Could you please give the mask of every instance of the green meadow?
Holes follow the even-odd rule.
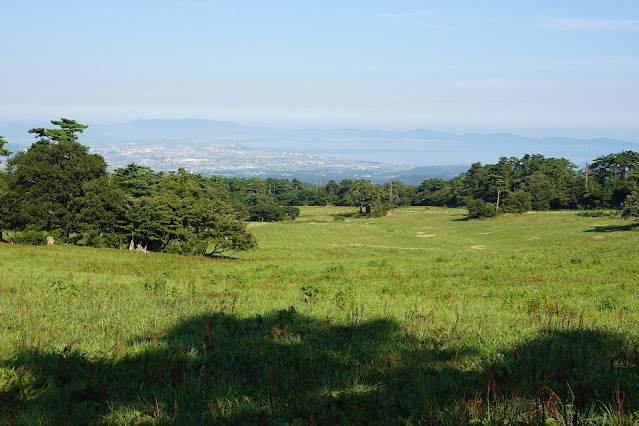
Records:
[[[47,246],[0,245],[0,423],[21,424],[327,424],[418,424],[422,423],[461,424],[639,424],[639,230],[612,212],[539,212],[471,221],[465,220],[466,210],[418,207],[394,209],[386,217],[371,219],[352,218],[352,207],[304,207],[298,220],[278,223],[253,223],[248,227],[258,240],[258,248],[231,258],[214,259],[61,245]]]

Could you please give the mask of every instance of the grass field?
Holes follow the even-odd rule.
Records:
[[[233,259],[214,259],[67,246],[37,247],[0,244],[0,424],[160,423],[205,424],[217,423],[334,424],[504,423],[639,424],[639,232],[627,221],[607,212],[552,212],[505,216],[483,221],[465,221],[465,209],[401,208],[383,218],[332,220],[353,210],[339,207],[306,207],[296,222],[251,224],[260,246]]]

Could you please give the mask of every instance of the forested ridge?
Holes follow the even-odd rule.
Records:
[[[154,171],[147,167],[132,164],[109,173],[103,157],[92,153],[77,140],[87,126],[65,118],[51,123],[57,127],[52,129],[37,128],[30,130],[38,139],[28,150],[20,152],[6,161],[6,168],[0,175],[0,227],[5,230],[3,239],[29,243],[43,243],[48,234],[69,243],[99,247],[124,247],[136,244],[147,250],[212,256],[250,249],[257,243],[246,227],[246,221],[274,221],[295,219],[300,210],[294,206],[357,206],[356,217],[384,216],[392,207],[405,205],[467,207],[470,218],[490,217],[502,213],[521,213],[532,210],[569,209],[620,209],[625,216],[639,217],[639,153],[628,151],[599,157],[580,169],[565,158],[548,158],[538,154],[515,158],[502,157],[497,164],[474,163],[468,171],[450,180],[427,179],[417,188],[394,180],[378,186],[365,179],[329,181],[324,185],[313,186],[294,179],[276,179],[207,177],[181,169],[167,173]],[[7,142],[0,136],[0,156],[11,154],[2,146]]]

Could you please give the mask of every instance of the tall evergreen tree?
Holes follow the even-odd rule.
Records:
[[[7,156],[11,154],[11,152],[4,148],[3,147],[7,142],[2,135],[1,137],[0,135],[0,156]]]
[[[78,135],[87,127],[72,120],[62,119],[51,123],[60,128],[48,129],[38,128],[29,130],[39,138],[27,151],[21,152],[7,161],[7,172],[6,177],[7,191],[2,200],[6,213],[5,220],[11,229],[23,229],[29,225],[45,230],[57,230],[63,235],[67,236],[76,230],[75,216],[78,211],[77,199],[84,195],[83,185],[90,180],[106,175],[106,163],[100,155],[88,153],[88,148],[77,142]]]

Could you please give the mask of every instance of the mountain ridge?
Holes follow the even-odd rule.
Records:
[[[138,119],[110,124],[90,123],[81,138],[90,142],[116,142],[112,139],[125,138],[131,140],[186,138],[233,137],[320,137],[400,139],[407,138],[411,139],[466,140],[496,142],[500,141],[541,142],[570,142],[581,141],[585,142],[630,143],[639,144],[638,142],[607,137],[579,138],[556,135],[540,137],[531,137],[508,132],[480,133],[476,132],[456,133],[420,128],[404,131],[398,131],[379,129],[339,128],[325,129],[313,129],[313,128],[285,130],[264,126],[250,126],[231,121],[222,121],[210,119]],[[27,133],[30,128],[51,126],[50,123],[40,122],[13,121],[0,122],[0,135],[20,140],[33,139],[33,136]]]

